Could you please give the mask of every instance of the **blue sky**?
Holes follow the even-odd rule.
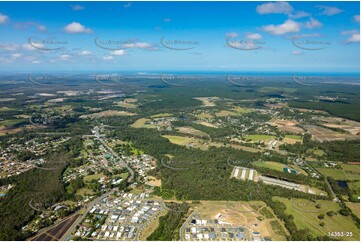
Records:
[[[359,24],[359,11],[360,7],[358,2],[328,2],[323,2],[0,2],[0,71],[133,71],[137,72],[178,71],[252,71],[281,72],[285,71],[300,72],[359,72],[360,61]],[[110,44],[104,42],[111,40]]]

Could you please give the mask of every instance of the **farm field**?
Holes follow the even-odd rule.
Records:
[[[325,176],[329,176],[335,179],[336,180],[359,180],[360,176],[360,167],[359,165],[355,165],[341,164],[342,169],[328,168],[318,168],[316,169],[320,172]]]
[[[247,135],[243,138],[248,139],[252,141],[268,141],[276,139],[276,136],[268,135]]]
[[[357,135],[353,135],[346,133],[341,133],[334,131],[330,129],[325,128],[314,125],[306,125],[304,126],[303,126],[312,136],[313,139],[318,141],[320,142],[329,141],[344,140],[348,140],[357,139],[358,137]]]
[[[331,217],[326,214],[328,211],[332,211],[336,212],[340,210],[339,204],[329,201],[317,200],[316,203],[305,199],[295,199],[297,198],[290,199],[278,197],[274,197],[273,199],[281,202],[286,205],[286,214],[292,215],[298,229],[309,229],[313,236],[323,236],[328,235],[328,232],[335,231],[352,232],[354,236],[339,238],[345,240],[359,240],[360,235],[359,230],[354,223],[350,216],[345,217],[339,214],[337,214]],[[324,219],[319,219],[318,216],[322,214],[324,215]],[[316,208],[317,203],[321,205],[320,209]],[[319,225],[322,222],[326,223],[324,227]]]

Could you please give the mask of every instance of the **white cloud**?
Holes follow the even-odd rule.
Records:
[[[63,54],[65,55],[61,55],[58,59],[64,61],[65,61],[69,60],[71,56],[67,54]]]
[[[41,49],[46,47],[43,44],[39,43],[31,43],[33,44],[26,43],[28,44],[23,44],[22,47],[23,49],[28,50],[30,51],[35,50],[38,48]]]
[[[73,22],[71,23],[65,27],[64,26],[64,30],[68,33],[72,34],[77,33],[92,33],[93,31],[91,29],[87,28],[79,23],[75,22]]]
[[[342,10],[336,7],[330,6],[329,6],[320,5],[316,7],[322,10],[324,10],[319,14],[323,15],[332,16],[340,13],[344,10]]]
[[[125,55],[125,51],[123,50],[114,50],[116,51],[112,51],[111,54],[112,55],[116,56],[120,56]]]
[[[131,7],[132,3],[130,2],[127,3],[123,5],[124,8],[128,8]]]
[[[8,16],[1,13],[0,14],[0,24],[6,24],[8,22],[9,18]]]
[[[165,18],[164,17],[163,22],[171,22],[171,19],[169,18]]]
[[[311,15],[312,14],[302,11],[297,11],[293,14],[289,14],[289,17],[293,19],[297,19],[307,17]]]
[[[30,62],[33,64],[40,64],[42,62],[39,60],[34,60]]]
[[[360,15],[355,15],[354,17],[353,15],[353,20],[356,22],[360,23]]]
[[[262,36],[260,34],[256,33],[250,33],[246,35],[247,39],[256,40],[258,40],[262,38]]]
[[[350,37],[344,41],[347,44],[355,43],[360,42],[360,35],[359,31],[355,30],[349,30],[347,31],[342,31],[341,34],[344,35],[350,35]]]
[[[38,31],[42,32],[46,31],[46,27],[45,26],[35,22],[18,22],[16,23],[15,24],[15,28],[24,29],[26,29],[30,27],[35,27]]]
[[[151,49],[155,47],[150,43],[144,42],[136,42],[134,43],[127,43],[123,45],[123,48],[134,48],[147,49]]]
[[[300,31],[300,24],[292,20],[288,20],[283,23],[284,24],[277,25],[273,25],[273,24],[265,26],[262,27],[262,30],[270,34],[275,35],[282,35],[287,33],[298,32]]]
[[[10,51],[14,51],[18,50],[20,46],[18,44],[8,43],[0,43],[0,50]]]
[[[317,20],[311,17],[309,20],[309,21],[306,22],[306,27],[310,29],[317,28],[321,27],[323,24]]]
[[[302,55],[303,53],[303,52],[296,50],[294,51],[292,51],[291,54],[294,55]]]
[[[71,5],[72,10],[75,11],[80,11],[85,9],[84,6],[78,4],[76,5]]]
[[[286,2],[272,2],[268,3],[265,3],[257,6],[256,9],[257,13],[262,14],[288,14],[292,12],[293,11],[293,7],[288,3]]]
[[[112,56],[106,56],[102,58],[104,59],[102,60],[112,60],[115,58]]]
[[[234,32],[228,32],[227,34],[226,32],[226,37],[236,38],[238,35],[238,33]]]
[[[22,57],[22,54],[20,53],[15,53],[11,55],[13,58],[18,58]]]
[[[84,50],[82,51],[81,51],[77,54],[83,56],[88,56],[93,54],[91,53],[93,52]]]

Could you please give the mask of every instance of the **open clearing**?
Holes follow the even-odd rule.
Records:
[[[243,138],[253,141],[266,141],[275,140],[276,138],[276,136],[268,135],[247,135]]]
[[[201,200],[199,204],[194,205],[194,209],[196,209],[200,214],[202,218],[209,219],[216,219],[236,225],[248,226],[254,231],[259,232],[266,237],[270,237],[274,240],[286,240],[285,236],[280,235],[276,234],[273,228],[270,224],[271,221],[276,221],[280,224],[283,234],[286,232],[281,222],[276,218],[271,209],[267,207],[265,203],[261,201],[252,201],[248,202],[242,201],[205,201]],[[259,212],[263,209],[268,210],[267,214],[271,217],[266,218],[263,213]],[[258,220],[259,217],[263,217],[263,221]],[[257,223],[257,227],[253,226]]]
[[[173,114],[167,113],[159,113],[161,114],[157,114],[150,116],[150,118],[154,118],[167,117],[173,116]]]
[[[150,119],[145,118],[141,118],[137,120],[132,124],[131,123],[131,127],[136,128],[155,128],[155,126],[153,125],[146,125],[146,122],[150,121]]]
[[[208,107],[212,107],[216,106],[215,101],[219,100],[219,97],[195,97],[197,98],[193,98],[202,102],[203,106]]]
[[[210,136],[206,133],[202,131],[195,129],[191,127],[185,126],[187,127],[180,127],[176,128],[178,132],[186,134],[189,134],[195,136],[204,137],[208,137]]]
[[[215,142],[211,142],[207,140],[204,140],[191,137],[178,136],[172,135],[163,135],[162,137],[166,138],[172,143],[179,145],[185,146],[187,147],[198,148],[202,150],[208,150],[209,146],[220,147],[230,147],[236,149],[244,150],[250,152],[256,153],[262,151],[260,150],[255,148],[244,146],[233,144],[229,144],[223,145],[225,144]]]
[[[138,106],[137,104],[138,100],[134,98],[126,98],[122,101],[115,102],[116,105],[120,107],[129,108],[137,108]]]
[[[98,180],[103,177],[105,176],[102,174],[92,174],[94,175],[89,175],[84,177],[83,180],[86,182],[90,182],[92,180]]]
[[[208,113],[207,113],[201,113],[196,115],[197,119],[210,119],[214,117],[210,114]]]
[[[109,110],[106,110],[98,113],[88,114],[90,115],[81,116],[83,119],[83,117],[87,117],[92,119],[99,118],[115,116],[133,116],[138,114],[124,111]]]
[[[360,234],[358,229],[353,221],[350,216],[345,217],[339,214],[330,217],[326,214],[328,211],[332,211],[336,212],[340,210],[340,206],[336,203],[332,201],[317,200],[316,203],[305,199],[290,199],[278,197],[273,197],[274,200],[280,201],[286,205],[286,214],[292,215],[296,224],[297,229],[309,229],[313,236],[324,236],[329,234],[327,233],[332,231],[347,232],[352,232],[354,236],[350,237],[343,237],[338,239],[359,241]],[[324,219],[320,220],[317,216],[324,213]],[[316,208],[317,203],[321,205],[320,209]],[[319,225],[322,222],[326,223],[324,227]]]
[[[359,219],[360,217],[360,203],[346,202],[346,204]]]
[[[195,121],[195,123],[208,127],[217,128],[219,127],[211,123],[203,121]]]
[[[330,129],[325,128],[314,125],[305,125],[304,127],[307,131],[311,133],[313,139],[319,141],[319,142],[328,141],[334,141],[341,140],[339,141],[348,140],[357,139],[359,136],[346,133],[341,133],[334,131]]]
[[[305,132],[302,128],[297,126],[298,124],[298,122],[292,120],[288,120],[276,119],[277,120],[270,121],[269,124],[273,126],[276,126],[279,130],[289,132],[291,133],[302,134]]]
[[[316,169],[324,175],[324,176],[328,176],[333,178],[336,180],[359,180],[360,176],[360,167],[359,165],[355,165],[341,164],[342,169],[328,168],[318,168]]]

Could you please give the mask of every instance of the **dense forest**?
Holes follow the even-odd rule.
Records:
[[[154,241],[166,241],[179,240],[179,229],[187,212],[189,209],[189,205],[186,203],[167,203],[167,207],[170,209],[167,214],[159,218],[159,225],[155,231],[147,238],[147,240]]]
[[[66,199],[67,195],[62,180],[62,174],[66,167],[71,161],[71,160],[79,155],[80,149],[82,143],[77,136],[71,139],[55,153],[48,154],[49,158],[47,163],[43,165],[44,169],[38,168],[32,169],[15,177],[8,178],[2,181],[2,184],[13,184],[14,186],[5,197],[0,200],[0,240],[23,240],[31,235],[22,232],[22,228],[39,213],[37,210],[44,210],[59,201]]]

